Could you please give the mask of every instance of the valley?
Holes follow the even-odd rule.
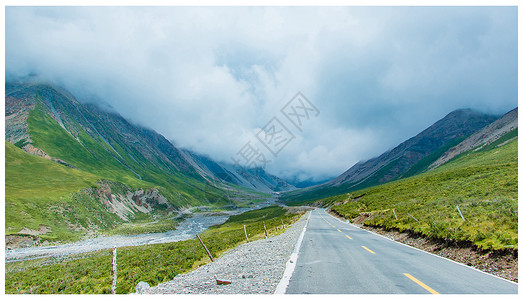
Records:
[[[459,4],[363,6],[354,2],[331,6],[318,1],[272,5],[195,5],[134,2],[75,5],[21,0],[4,3],[4,132],[3,159],[4,293],[8,298],[26,294],[67,295],[144,295],[215,294],[238,295],[310,294],[340,297],[440,294],[463,296],[519,294],[519,134],[518,129],[520,28],[520,5],[491,5]]]
[[[31,231],[36,232],[43,226],[46,230],[34,239],[51,242],[72,241],[113,232],[127,222],[146,223],[161,221],[198,207],[204,207],[211,210],[251,206],[271,197],[269,186],[274,185],[274,190],[287,187],[282,180],[271,178],[262,172],[239,171],[230,166],[224,166],[191,152],[179,150],[162,136],[151,130],[135,126],[117,114],[105,112],[93,105],[79,103],[73,96],[63,89],[40,83],[7,83],[6,88],[6,205],[6,235],[23,235]],[[253,183],[259,190],[252,190]]]
[[[177,147],[157,132],[131,123],[118,114],[89,103],[81,103],[65,89],[41,82],[15,82],[6,84],[6,140],[5,144],[6,194],[6,290],[10,293],[109,293],[109,251],[115,245],[124,252],[119,293],[132,293],[140,280],[155,285],[170,281],[176,275],[186,273],[210,262],[198,245],[195,235],[200,234],[212,253],[219,255],[248,241],[263,239],[266,233],[272,236],[280,235],[312,206],[325,208],[342,219],[385,234],[392,232],[429,239],[447,247],[460,245],[517,262],[518,244],[518,145],[517,108],[499,117],[467,109],[453,111],[420,133],[379,156],[356,164],[335,179],[312,186],[298,188],[262,169],[246,169],[224,162],[214,161],[205,155]],[[302,291],[303,286],[297,285],[288,290],[293,293]],[[80,274],[73,274],[79,268],[85,271]]]

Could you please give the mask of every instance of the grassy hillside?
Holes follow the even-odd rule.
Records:
[[[419,232],[431,237],[471,241],[480,247],[493,249],[518,248],[518,169],[517,160],[518,154],[517,139],[499,147],[502,141],[506,141],[518,133],[510,132],[496,143],[480,151],[470,151],[463,154],[437,169],[408,178],[357,191],[349,195],[344,194],[323,199],[324,205],[332,205],[332,210],[351,220],[357,218],[366,224]],[[461,209],[466,221],[462,220],[457,210],[456,205]],[[398,219],[394,218],[394,210]],[[412,217],[416,218],[419,222],[415,221]]]
[[[163,228],[172,228],[172,222],[148,224],[152,217],[138,212],[134,215],[137,224],[122,225],[123,221],[110,211],[99,201],[94,193],[85,188],[97,187],[96,182],[101,179],[107,182],[120,183],[132,190],[154,187],[176,207],[187,206],[204,206],[217,208],[233,204],[244,205],[244,198],[258,198],[259,194],[246,189],[238,189],[232,185],[227,187],[228,192],[215,185],[205,181],[194,172],[178,169],[169,159],[175,159],[174,148],[165,150],[173,152],[168,158],[154,147],[167,147],[171,146],[164,138],[159,146],[154,141],[148,142],[147,138],[158,139],[163,138],[152,131],[135,127],[121,118],[117,118],[118,124],[106,123],[100,118],[81,107],[65,108],[59,105],[72,104],[66,101],[58,101],[54,98],[55,94],[46,95],[44,99],[36,92],[35,100],[36,106],[30,111],[27,123],[33,146],[43,150],[49,156],[62,160],[73,168],[27,153],[21,150],[29,141],[21,140],[14,145],[6,141],[6,235],[16,234],[25,227],[31,230],[38,230],[43,227],[47,232],[39,235],[43,240],[62,241],[76,240],[92,230],[108,233],[133,233],[145,231],[157,231]],[[126,135],[140,134],[141,129],[144,133],[140,142],[128,143],[122,142]],[[61,107],[61,122],[66,125],[67,130],[49,114],[57,108]],[[102,138],[95,127],[88,127],[93,123],[98,124],[99,130],[104,130],[105,138]],[[236,202],[229,200],[225,193],[234,198]],[[136,150],[144,148],[151,150],[143,152]],[[117,126],[124,126],[120,133]],[[43,103],[51,103],[51,109]]]
[[[130,187],[159,186],[162,192],[175,206],[189,205],[220,205],[227,204],[228,200],[221,195],[219,189],[189,176],[161,168],[161,162],[147,159],[134,149],[123,149],[117,142],[111,148],[105,141],[100,138],[95,139],[80,127],[75,129],[79,132],[77,140],[61,127],[59,123],[48,115],[42,103],[38,102],[35,108],[30,113],[28,120],[29,133],[35,146],[43,150],[52,157],[59,158],[80,169],[112,181],[123,183]],[[140,174],[142,181],[134,172]],[[124,154],[129,152],[133,157]]]
[[[5,170],[5,224],[5,234],[15,234],[24,227],[37,230],[42,226],[51,228],[52,232],[41,236],[45,239],[54,240],[62,239],[66,240],[73,239],[77,234],[66,224],[85,223],[89,223],[86,210],[106,210],[96,201],[90,201],[87,196],[81,205],[71,195],[86,187],[95,186],[95,182],[100,178],[89,173],[69,168],[43,158],[28,154],[6,141],[5,146],[5,157],[6,161]],[[101,219],[108,222],[117,221],[108,213]],[[34,174],[46,174],[43,176]]]
[[[70,257],[64,262],[49,265],[49,259],[17,262],[6,264],[5,292],[9,294],[28,293],[50,293],[77,294],[110,293],[112,275],[111,271],[112,249],[104,250]],[[180,273],[184,273],[200,265],[207,263],[209,259],[197,239],[165,244],[118,248],[118,276],[117,293],[133,293],[137,283],[141,281],[147,282],[152,286],[171,279]],[[282,222],[288,225],[298,219],[297,215],[287,214],[285,209],[273,206],[268,208],[247,212],[241,215],[231,217],[226,223],[216,226],[200,235],[202,239],[214,257],[218,257],[223,252],[245,242],[243,227],[245,224],[251,240],[263,238],[263,220],[271,236],[282,232]]]
[[[121,219],[111,213],[92,195],[80,191],[87,187],[97,187],[96,183],[100,177],[84,171],[73,169],[43,158],[27,153],[6,141],[5,146],[6,171],[5,188],[6,195],[5,200],[5,234],[15,234],[25,227],[37,231],[41,226],[48,227],[51,231],[39,236],[45,240],[76,240],[86,232],[78,229],[77,224],[87,228],[95,226],[102,230],[109,229],[121,223]]]

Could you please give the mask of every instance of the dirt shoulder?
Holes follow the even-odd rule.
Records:
[[[401,232],[394,230],[389,230],[379,227],[371,227],[356,223],[353,224],[362,228],[379,234],[391,239],[411,246],[452,260],[470,266],[474,268],[500,277],[511,281],[518,282],[518,251],[513,249],[501,250],[502,251],[483,250],[479,249],[470,242],[459,242],[441,239],[433,239],[409,231]],[[330,214],[337,218],[344,220],[339,216],[329,211]]]

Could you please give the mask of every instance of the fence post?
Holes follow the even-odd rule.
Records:
[[[409,216],[417,222],[419,223],[419,221],[414,217],[408,213],[407,213]]]
[[[465,219],[461,211],[460,210],[459,206],[457,204],[456,207],[463,221],[465,221]]]
[[[208,255],[211,260],[211,262],[214,262],[214,259],[210,252],[205,245],[197,233],[196,235],[201,244],[204,248]]]
[[[398,219],[394,209],[393,208],[393,212],[396,220]]]
[[[267,231],[266,226],[264,220],[263,222],[264,230],[265,234],[265,238],[267,238]]]
[[[117,276],[117,249],[115,245],[113,248],[112,271],[113,275],[112,283],[111,292],[112,295],[116,294]]]
[[[243,224],[244,230],[244,231],[247,243],[249,242],[247,233],[246,228],[245,224],[244,226]]]
[[[285,230],[285,225],[282,219],[281,218],[282,225]]]

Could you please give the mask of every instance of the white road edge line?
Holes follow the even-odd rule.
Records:
[[[485,272],[459,262],[431,253],[400,242],[394,240],[387,237],[359,227],[351,223],[347,220],[343,221],[333,216],[325,211],[326,214],[344,224],[347,224],[352,226],[363,231],[373,234],[377,236],[391,241],[399,244],[419,251],[439,258],[444,259],[451,262],[471,269],[480,272],[498,279],[504,280],[517,286],[519,286],[519,284],[501,277]]]
[[[296,265],[297,263],[298,255],[304,236],[307,226],[310,217],[313,211],[309,211],[306,223],[297,241],[293,251],[290,256],[289,260],[287,261],[285,270],[282,278],[276,288],[274,294],[285,294],[287,288],[289,284]]]

